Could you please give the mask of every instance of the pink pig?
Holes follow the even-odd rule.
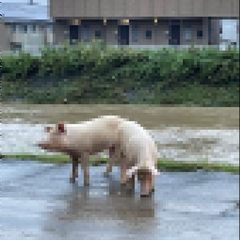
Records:
[[[154,191],[154,176],[158,174],[156,166],[157,162],[157,147],[151,135],[142,126],[135,122],[127,120],[119,124],[118,131],[118,136],[120,143],[120,147],[116,148],[118,157],[122,163],[121,176],[122,181],[126,181],[132,190],[134,189],[135,175],[137,175],[141,190],[141,197],[148,196]],[[111,159],[109,163],[111,165]]]
[[[115,156],[115,149],[118,144],[118,135],[117,133],[118,125],[124,121],[124,119],[117,116],[103,116],[94,119],[76,124],[66,124],[62,122],[57,124],[53,127],[46,127],[45,130],[48,134],[47,138],[40,141],[36,144],[41,148],[50,151],[54,151],[61,152],[67,154],[71,157],[72,163],[72,174],[70,178],[70,182],[75,182],[75,180],[78,176],[78,158],[81,158],[81,165],[84,175],[84,185],[89,185],[89,155],[95,154],[104,150],[109,149],[110,162],[113,162]]]

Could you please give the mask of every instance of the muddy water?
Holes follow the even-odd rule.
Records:
[[[191,160],[191,161],[207,159],[210,161],[228,162],[234,164],[239,164],[239,108],[213,108],[181,107],[154,106],[140,105],[40,105],[8,104],[2,104],[2,135],[0,141],[1,153],[18,152],[29,152],[41,154],[45,152],[33,146],[35,142],[44,136],[43,130],[43,126],[47,124],[52,124],[62,120],[73,123],[106,114],[116,114],[137,121],[151,131],[158,145],[160,158],[166,158],[178,160]]]

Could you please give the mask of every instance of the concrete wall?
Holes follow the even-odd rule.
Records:
[[[50,16],[54,18],[74,17],[87,18],[121,18],[163,17],[221,17],[228,18],[232,17],[236,18],[239,17],[239,0],[167,0],[70,0],[50,0]]]

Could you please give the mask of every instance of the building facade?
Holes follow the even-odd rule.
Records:
[[[238,18],[236,26],[237,40],[237,45],[239,48],[239,27],[240,27],[239,23],[239,19]]]
[[[21,50],[29,52],[34,54],[38,54],[40,47],[53,43],[53,30],[52,22],[48,14],[48,7],[31,3],[1,3],[1,9],[3,14],[2,21],[2,26],[8,34],[7,39],[1,36],[6,35],[1,33],[0,42],[3,52],[15,52]]]
[[[94,39],[102,39],[107,43],[113,45],[129,45],[134,46],[143,45],[148,46],[155,45],[218,45],[220,40],[221,18],[237,18],[239,15],[239,0],[229,0],[229,1],[215,0],[126,0],[50,0],[50,15],[54,21],[54,43],[59,44],[70,39],[71,42],[80,41],[88,42]]]
[[[0,37],[0,52],[4,51],[5,50],[10,50],[10,34],[9,30],[5,25],[3,19],[1,19],[0,22],[0,34],[1,32]]]

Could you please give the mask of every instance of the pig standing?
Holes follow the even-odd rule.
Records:
[[[154,190],[154,176],[158,174],[156,167],[157,161],[157,147],[153,139],[146,129],[141,126],[135,122],[131,121],[124,121],[119,125],[118,130],[118,134],[120,145],[116,150],[118,151],[117,154],[119,157],[122,165],[121,174],[121,179],[126,182],[130,185],[130,189],[134,190],[135,175],[137,175],[141,190],[141,196],[149,196]]]
[[[84,175],[84,185],[89,185],[89,155],[95,154],[104,150],[109,149],[109,154],[110,162],[112,162],[115,157],[115,148],[118,143],[118,135],[117,133],[118,125],[124,121],[124,119],[117,116],[103,116],[87,121],[75,124],[66,124],[62,122],[57,124],[53,127],[46,127],[45,131],[49,133],[47,138],[37,143],[40,148],[50,151],[55,151],[64,153],[69,155],[72,161],[72,174],[70,178],[70,182],[75,182],[75,180],[78,176],[78,158],[81,158],[81,165]]]

